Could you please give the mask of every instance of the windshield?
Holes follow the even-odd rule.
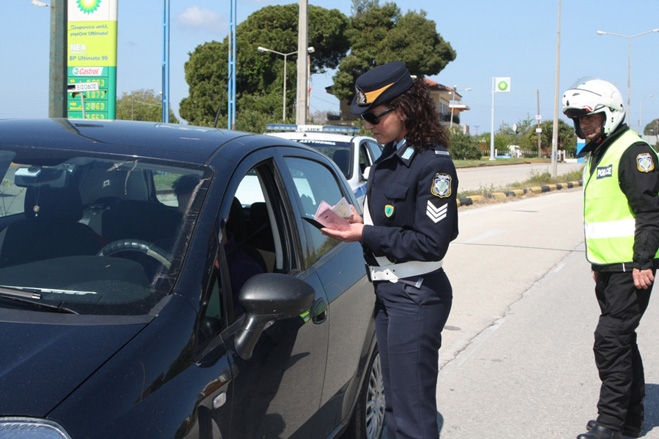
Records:
[[[306,138],[292,139],[298,142],[310,146],[324,154],[336,163],[346,178],[346,179],[350,180],[352,177],[353,168],[352,170],[353,144],[348,141],[339,141],[320,139],[313,139],[304,137]]]
[[[0,151],[0,242],[0,308],[26,308],[18,303],[20,298],[40,302],[42,308],[54,307],[78,314],[132,315],[147,314],[171,289],[180,270],[179,265],[187,246],[187,239],[196,221],[198,208],[190,209],[197,194],[203,193],[207,180],[201,171],[128,158],[121,159],[33,149],[28,151]]]

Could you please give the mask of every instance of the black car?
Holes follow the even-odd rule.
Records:
[[[321,200],[333,204],[343,196],[356,206],[354,195],[338,168],[324,155],[306,146],[274,137],[199,127],[140,122],[47,119],[46,120],[0,120],[0,344],[0,437],[52,439],[59,438],[274,438],[379,437],[383,427],[384,401],[373,319],[374,295],[365,273],[360,245],[337,242],[322,235],[309,221]]]

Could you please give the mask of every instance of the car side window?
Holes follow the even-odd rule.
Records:
[[[297,157],[286,157],[285,162],[292,177],[296,190],[300,208],[304,216],[312,218],[322,200],[332,205],[336,204],[345,194],[342,190],[336,175],[327,167],[319,162]],[[305,233],[309,240],[309,252],[305,257],[305,266],[310,266],[326,253],[339,243],[339,242],[324,235],[315,227],[308,222],[304,221]]]
[[[220,233],[222,248],[217,254],[214,264],[216,273],[204,313],[206,337],[216,334],[227,325],[223,322],[231,323],[244,313],[239,301],[240,291],[249,278],[258,274],[272,272],[286,272],[290,270],[289,258],[284,253],[283,237],[281,198],[277,196],[271,168],[265,164],[253,168],[243,175],[234,194],[230,196],[231,204],[225,221],[220,221],[224,226],[224,230]]]

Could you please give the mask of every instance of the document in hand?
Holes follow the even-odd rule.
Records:
[[[336,205],[332,206],[322,200],[313,218],[325,227],[336,230],[346,230],[349,228],[349,224],[345,219],[350,217],[352,213],[350,206],[345,198],[342,198]]]

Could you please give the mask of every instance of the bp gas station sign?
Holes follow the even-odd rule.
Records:
[[[68,117],[73,118],[98,119],[114,119],[116,114],[116,81],[117,25],[117,0],[68,0],[68,70],[67,74],[68,90]]]

